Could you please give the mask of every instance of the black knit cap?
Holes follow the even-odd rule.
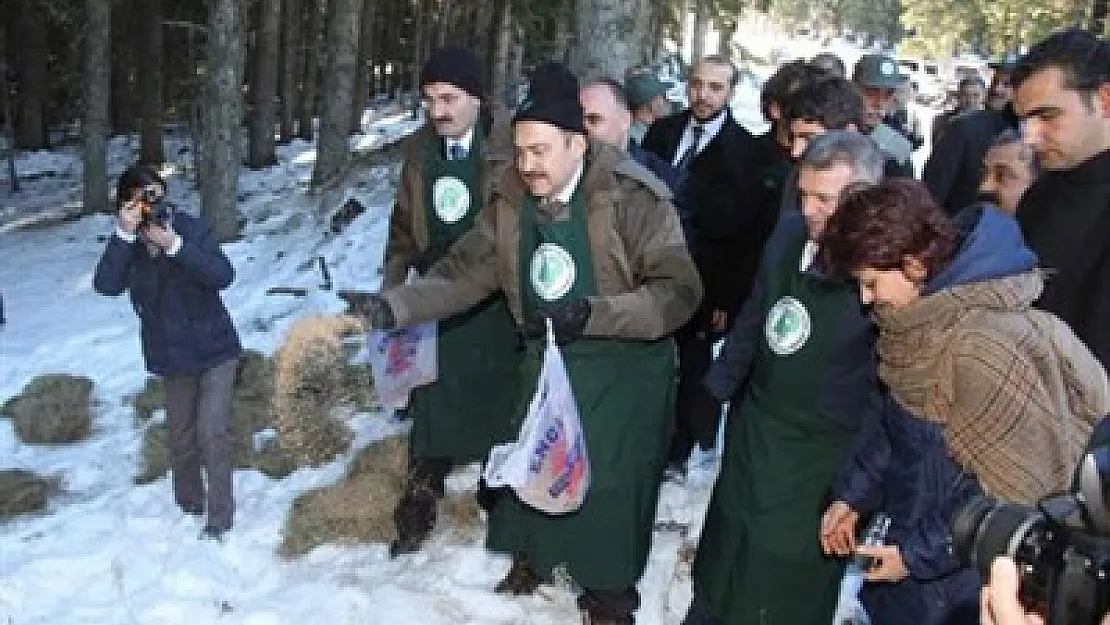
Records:
[[[479,99],[485,100],[485,86],[480,64],[476,56],[468,50],[456,47],[443,47],[434,52],[422,69],[420,77],[420,88],[430,83],[439,82],[448,83]]]
[[[584,111],[580,102],[578,81],[565,66],[556,62],[549,62],[537,67],[530,76],[528,97],[519,107],[513,118],[513,123],[524,121],[538,121],[548,123],[567,131],[585,135]]]

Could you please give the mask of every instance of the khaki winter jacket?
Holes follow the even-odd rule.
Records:
[[[1029,504],[1050,493],[1066,490],[1094,423],[1110,410],[1110,393],[1104,369],[1068,327],[1055,316],[1030,307],[1044,289],[1041,273],[1033,271],[1007,277],[960,285],[923,297],[904,309],[879,312],[879,374],[896,398],[915,414],[944,426],[950,452],[964,468],[976,474],[987,492],[1006,499]]]
[[[695,311],[702,296],[702,284],[688,252],[669,192],[657,179],[622,152],[608,146],[591,143],[581,184],[586,195],[588,228],[598,295],[591,298],[592,312],[584,336],[646,340],[660,339],[681,326]],[[516,323],[523,324],[519,269],[519,211],[528,190],[514,167],[507,166],[491,181],[489,202],[475,225],[420,282],[384,291],[400,327],[444,317],[466,310],[500,288],[505,292]],[[537,218],[567,219],[567,206],[554,204],[558,213]]]
[[[383,289],[405,283],[409,268],[414,266],[430,245],[427,218],[424,149],[428,142],[440,140],[430,123],[426,125],[405,140],[402,147],[403,161],[397,196],[390,224],[390,231],[384,259]],[[488,135],[483,140],[482,146],[483,207],[488,199],[489,184],[495,172],[511,160],[512,152],[510,129],[506,118],[502,115],[496,115]]]

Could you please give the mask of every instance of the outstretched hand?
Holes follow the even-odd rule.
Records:
[[[392,309],[387,300],[377,293],[347,290],[337,291],[337,296],[347,304],[347,312],[363,319],[372,329],[385,330],[394,329],[396,322]]]

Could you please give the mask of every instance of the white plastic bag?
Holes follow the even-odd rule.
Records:
[[[555,342],[551,322],[547,322],[547,343],[537,386],[517,440],[491,449],[484,476],[490,487],[510,486],[524,503],[549,514],[565,514],[577,510],[584,502],[590,479],[590,469],[584,433],[563,358]]]
[[[396,408],[406,406],[411,389],[437,381],[437,323],[432,321],[402,329],[389,331],[373,330],[367,336],[368,355],[376,390],[383,405]]]

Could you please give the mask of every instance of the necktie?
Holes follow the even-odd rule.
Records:
[[[459,143],[450,143],[448,151],[449,160],[458,160],[465,159],[467,155],[465,148]]]
[[[698,151],[700,140],[704,132],[704,127],[696,124],[691,127],[692,142],[678,162],[677,169],[681,171],[686,171],[689,167],[691,162]]]

